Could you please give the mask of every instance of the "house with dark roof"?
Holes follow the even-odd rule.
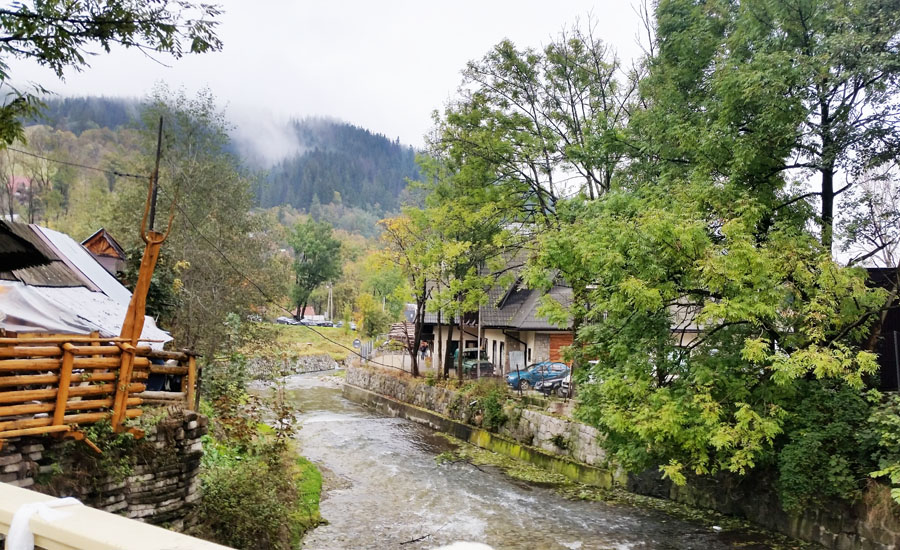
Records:
[[[507,286],[496,285],[489,290],[487,303],[479,308],[478,312],[466,314],[462,322],[462,350],[478,350],[479,333],[484,358],[496,365],[496,374],[503,374],[539,361],[562,361],[563,348],[572,344],[573,336],[571,321],[564,326],[555,325],[538,313],[542,291],[526,288],[520,278]],[[449,327],[444,317],[439,325],[437,314],[429,312],[425,315],[422,338],[429,343],[432,351],[436,351],[436,340],[439,336],[442,342],[446,342]],[[572,303],[572,288],[557,284],[550,289],[549,295],[566,307]],[[450,344],[451,354],[459,347],[460,337],[459,324],[455,324]]]

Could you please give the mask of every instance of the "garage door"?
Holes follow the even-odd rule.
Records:
[[[572,345],[573,341],[573,334],[571,333],[550,334],[550,350],[549,359],[552,361],[561,361],[563,360],[561,348]]]

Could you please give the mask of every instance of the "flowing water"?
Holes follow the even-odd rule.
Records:
[[[552,490],[512,480],[499,471],[484,467],[480,470],[466,463],[437,464],[435,457],[450,445],[425,427],[403,419],[387,417],[344,399],[337,385],[315,374],[292,377],[289,382],[289,396],[302,410],[299,438],[301,453],[320,466],[326,479],[320,513],[328,522],[305,535],[304,550],[377,549],[422,550],[457,541],[483,542],[497,549],[678,549],[773,548],[754,536],[720,532],[703,525],[682,521],[658,512],[628,506],[563,499]]]

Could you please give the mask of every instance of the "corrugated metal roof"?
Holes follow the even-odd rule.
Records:
[[[63,256],[53,245],[31,226],[23,224],[7,223],[8,227],[19,237],[26,240],[29,244],[37,249],[48,260],[46,264],[7,271],[5,270],[1,278],[7,280],[16,280],[32,286],[57,287],[88,286],[88,288],[97,289],[86,279],[81,277],[78,272],[68,265]]]
[[[24,268],[48,263],[52,260],[47,255],[49,251],[43,250],[27,239],[28,227],[24,225],[0,220],[0,272]]]

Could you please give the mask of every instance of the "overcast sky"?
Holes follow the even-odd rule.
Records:
[[[491,46],[508,37],[518,45],[541,46],[565,26],[593,14],[598,34],[615,47],[622,58],[629,59],[637,53],[636,36],[639,25],[631,1],[533,0],[380,1],[228,0],[218,2],[225,10],[217,33],[225,44],[222,52],[184,57],[180,60],[163,59],[169,67],[158,64],[134,49],[95,56],[83,73],[70,73],[62,83],[52,73],[28,63],[12,63],[12,74],[16,81],[33,80],[62,95],[145,96],[157,80],[192,91],[208,85],[244,132],[258,131],[261,138],[267,122],[291,116],[327,116],[340,119],[419,147],[431,123],[430,112],[441,108],[453,95],[460,81],[460,72],[468,60],[482,57]]]

